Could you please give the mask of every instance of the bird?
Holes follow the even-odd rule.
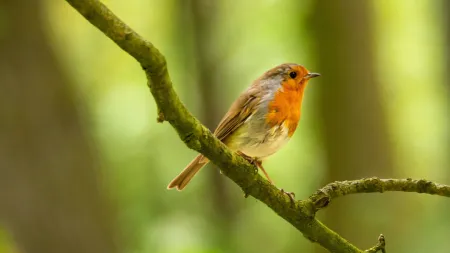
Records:
[[[302,102],[306,86],[311,78],[319,77],[319,73],[310,72],[302,65],[294,63],[283,63],[268,70],[253,82],[232,104],[214,131],[214,135],[230,149],[243,157],[262,171],[269,182],[274,183],[262,165],[264,160],[278,151],[291,139],[297,128],[301,115]],[[209,162],[208,158],[199,153],[169,184],[166,189],[175,188],[179,191],[183,190],[200,169]],[[294,194],[280,189],[293,200]]]

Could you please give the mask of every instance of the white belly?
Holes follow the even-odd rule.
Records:
[[[273,154],[279,150],[289,141],[288,130],[285,126],[271,128],[268,132],[265,132],[265,134],[261,134],[252,132],[252,129],[241,128],[238,134],[234,140],[236,142],[229,148],[240,151],[248,156],[261,159],[269,156]]]

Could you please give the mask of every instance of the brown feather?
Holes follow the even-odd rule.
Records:
[[[253,112],[259,101],[258,89],[249,88],[248,92],[243,93],[231,106],[229,110],[219,124],[214,133],[218,139],[224,142],[227,137],[242,125],[245,121]],[[168,186],[167,189],[176,188],[180,191],[184,189],[184,188],[201,168],[205,166],[210,161],[202,155],[199,155],[187,165],[180,174],[171,181]]]
[[[256,107],[260,101],[260,97],[261,90],[256,88],[257,87],[252,86],[245,92],[233,103],[228,111],[219,124],[214,133],[218,139],[224,142],[227,137],[241,126],[249,116],[251,116],[256,109]]]
[[[207,158],[200,154],[185,167],[180,174],[171,181],[168,186],[167,189],[176,188],[180,191],[184,189],[184,188],[190,181],[201,168],[206,165],[209,161]]]

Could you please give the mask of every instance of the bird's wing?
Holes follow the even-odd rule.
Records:
[[[219,124],[214,133],[218,139],[222,141],[228,137],[232,133],[238,129],[245,121],[245,120],[255,112],[256,108],[260,101],[262,93],[260,88],[258,89],[255,87],[250,87],[246,92],[242,93],[236,101],[232,105]]]

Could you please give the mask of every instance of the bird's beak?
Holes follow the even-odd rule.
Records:
[[[320,74],[318,73],[309,73],[304,77],[307,79],[315,78],[316,77],[320,76]]]

